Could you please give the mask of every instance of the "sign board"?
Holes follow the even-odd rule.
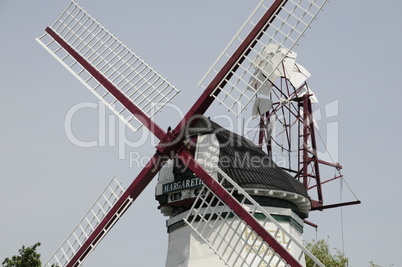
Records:
[[[172,182],[168,183],[162,185],[162,193],[165,194],[177,191],[186,190],[184,189],[189,189],[202,186],[203,184],[202,180],[200,178],[196,177],[190,177],[192,178],[187,178],[183,180],[177,181]]]

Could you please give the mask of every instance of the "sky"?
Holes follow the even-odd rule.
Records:
[[[54,252],[86,212],[112,177],[116,178],[127,187],[141,169],[140,164],[154,153],[155,139],[145,131],[135,134],[118,127],[117,119],[104,112],[94,96],[36,42],[35,38],[43,34],[45,27],[51,25],[68,4],[69,0],[0,0],[0,215],[0,260],[16,254],[21,245],[31,245],[39,241],[43,244],[39,249],[44,261]],[[396,0],[390,0],[385,4],[373,1],[356,0],[352,1],[331,1],[295,49],[298,54],[298,61],[312,73],[309,83],[321,103],[315,107],[321,114],[320,128],[324,131],[331,122],[337,125],[335,148],[346,182],[361,201],[361,205],[310,213],[309,221],[319,225],[318,230],[305,226],[304,240],[329,238],[330,245],[344,251],[350,260],[350,266],[369,266],[370,260],[381,266],[402,266],[401,241],[402,212],[400,208],[402,181],[399,166],[402,159],[400,138],[402,130],[399,108],[402,93],[396,79],[402,75],[402,56],[399,50],[402,40],[400,11],[402,3]],[[197,83],[257,4],[257,0],[152,1],[136,0],[95,1],[81,0],[80,4],[121,40],[182,91],[173,102],[185,113],[202,92]],[[157,203],[154,199],[155,179],[85,262],[85,266],[164,266],[167,246],[166,220],[157,209]],[[340,197],[340,184],[334,183],[323,197],[332,200]],[[179,119],[162,115],[156,119],[163,127],[174,126]],[[336,115],[329,117],[324,108],[334,101],[337,105]],[[343,199],[349,199],[351,195],[344,183],[342,193]],[[100,130],[99,118],[107,120],[106,132]],[[223,111],[215,106],[207,113],[212,116]],[[77,146],[77,140],[84,142]]]

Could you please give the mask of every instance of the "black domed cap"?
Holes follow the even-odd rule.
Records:
[[[249,188],[277,190],[299,194],[307,198],[309,198],[306,190],[302,184],[289,174],[276,165],[275,163],[268,155],[249,140],[237,134],[225,129],[216,123],[205,117],[200,117],[193,127],[188,129],[187,135],[209,134],[214,132],[220,145],[219,160],[218,166],[239,185],[244,188]]]

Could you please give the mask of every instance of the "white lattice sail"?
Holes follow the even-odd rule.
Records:
[[[113,178],[87,213],[68,237],[50,258],[43,266],[46,267],[56,266],[63,267],[67,265],[79,249],[81,248],[88,238],[93,232],[122,195],[126,189],[114,178]],[[97,242],[94,246],[102,239],[113,225],[109,225],[99,233]],[[117,215],[124,213],[125,209],[121,209]],[[126,209],[129,205],[125,205]]]
[[[240,116],[241,113],[258,93],[269,84],[271,83],[270,79],[278,67],[281,67],[283,60],[304,34],[328,0],[290,0],[282,2],[275,14],[273,20],[268,21],[247,48],[245,48],[243,54],[225,77],[224,86],[217,86],[212,94],[220,103],[237,116]],[[247,37],[250,32],[269,9],[273,0],[262,0],[209,70],[204,76],[198,84],[203,88],[207,88],[210,83]],[[256,65],[256,59],[261,59],[263,57],[267,65],[270,62],[277,62],[276,66],[268,73],[261,74],[260,70],[264,69],[265,65]],[[259,87],[249,91],[249,81],[254,79],[259,81]],[[263,53],[272,47],[276,47],[277,51],[269,51],[272,53]],[[280,58],[274,58],[280,54],[279,51],[287,51],[287,53],[282,54]],[[215,93],[217,89],[222,90],[216,97]]]
[[[230,207],[217,197],[208,187],[204,186],[184,220],[221,259],[227,265],[232,267],[243,266],[254,266],[258,267],[263,266],[289,266],[285,259],[283,258],[268,244],[244,221],[231,210]],[[296,260],[301,263],[305,262],[305,257],[309,257],[313,261],[316,266],[324,267],[324,265],[318,260],[286,229],[272,216],[251,197],[246,191],[237,184],[224,172],[220,168],[215,167],[221,176],[219,183],[229,189],[227,190],[254,217],[259,217],[258,222],[265,228],[272,229],[268,231],[285,249],[291,251]],[[308,200],[301,198],[298,204],[309,206]],[[283,192],[273,192],[273,194],[278,193],[283,195]]]
[[[142,126],[132,113],[128,111],[126,105],[131,103],[122,103],[106,89],[105,84],[110,83],[117,90],[119,94],[123,94],[128,102],[132,102],[142,113],[151,118],[167,104],[180,91],[159,74],[98,22],[73,0],[67,8],[51,27],[47,29],[45,34],[38,38],[36,40],[80,81],[116,114],[121,119],[132,129],[136,131]],[[71,51],[62,46],[55,36],[59,37],[72,49]],[[83,60],[76,60],[79,56]]]

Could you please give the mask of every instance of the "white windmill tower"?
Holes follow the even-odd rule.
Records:
[[[88,255],[114,225],[149,183],[160,171],[156,194],[162,213],[169,216],[167,225],[170,239],[167,266],[247,266],[304,266],[304,257],[309,257],[319,266],[324,266],[303,247],[301,234],[303,221],[310,209],[324,209],[318,167],[319,159],[314,155],[315,145],[311,107],[312,95],[305,82],[308,75],[301,66],[295,63],[292,49],[303,35],[327,1],[323,0],[263,0],[258,5],[241,29],[201,83],[204,91],[192,107],[175,128],[165,131],[152,119],[179,91],[73,1],[51,27],[46,28],[46,33],[36,40],[134,131],[145,125],[161,142],[156,146],[157,151],[127,189],[122,188],[114,179],[77,227],[51,258],[45,266],[80,266]],[[253,114],[261,117],[261,147],[265,136],[267,153],[247,139],[224,129],[210,120],[202,116],[215,99],[238,116],[251,101],[255,101]],[[296,125],[303,129],[302,140],[297,150],[300,159],[294,167],[291,163],[285,168],[280,168],[271,160],[272,142],[276,142],[272,135],[273,123],[285,110],[294,115]],[[276,84],[279,77],[291,85],[292,89],[286,91]],[[306,192],[308,188],[317,188],[317,201]],[[284,132],[288,133],[290,124],[286,122]],[[241,166],[236,165],[242,159]]]

